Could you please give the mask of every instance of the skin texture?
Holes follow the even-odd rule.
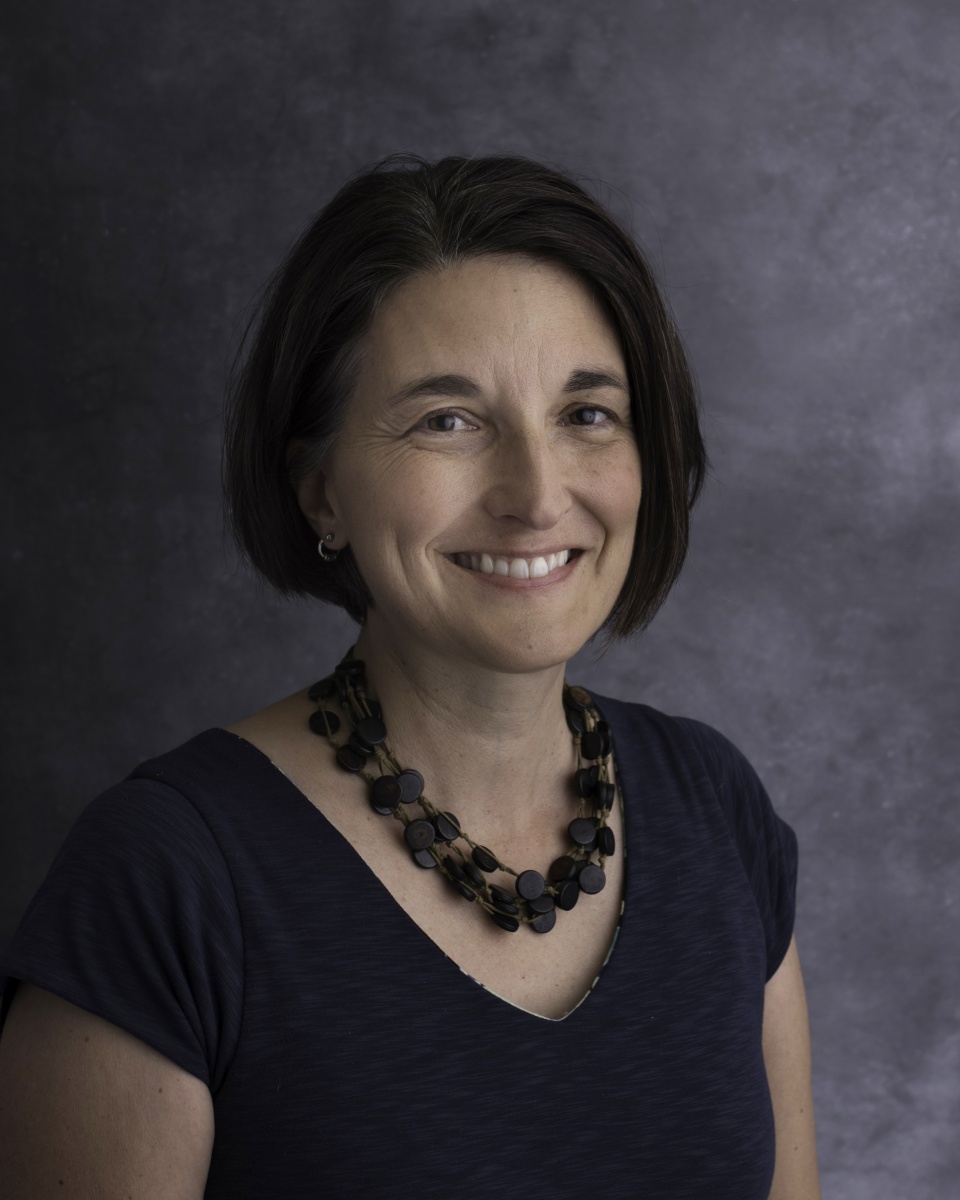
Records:
[[[575,757],[560,698],[566,662],[601,625],[620,592],[629,563],[642,484],[619,340],[587,287],[560,268],[515,257],[477,260],[410,280],[385,300],[372,325],[344,428],[322,470],[299,485],[300,508],[333,550],[350,544],[374,600],[356,647],[389,721],[391,744],[401,759],[418,764],[436,794],[455,796],[457,817],[479,842],[506,848],[514,862],[548,863],[566,848],[557,814],[568,809]],[[0,1138],[8,1143],[8,1196],[201,1196],[213,1135],[212,1105],[205,1086],[122,1032],[33,988],[17,998],[0,1054]],[[457,963],[491,990],[547,1018],[561,1018],[583,998],[613,938],[622,892],[622,857],[610,859],[607,888],[546,938],[504,937],[488,923],[466,920],[462,904],[397,853],[399,830],[356,803],[355,781],[334,768],[328,747],[305,729],[309,705],[302,692],[238,723],[232,730],[261,748],[347,838],[411,917]],[[783,965],[768,987],[763,1043],[779,1132],[775,1200],[817,1200],[805,1002],[794,946]],[[454,558],[461,553],[530,557],[568,549],[577,551],[570,563],[543,579],[496,579],[464,569]]]
[[[8,1200],[46,1200],[50,1197],[83,1200],[199,1200],[203,1195],[213,1141],[213,1109],[208,1087],[150,1047],[111,1024],[41,989],[22,984],[15,995],[0,1045],[0,1193]]]
[[[796,943],[793,939],[784,960],[765,988],[763,1035],[763,1052],[775,1117],[777,1146],[775,1174],[769,1200],[820,1200],[811,1081],[811,1054],[806,1000]]]

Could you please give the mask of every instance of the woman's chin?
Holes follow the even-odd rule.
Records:
[[[510,675],[532,674],[561,667],[583,647],[592,632],[551,629],[542,627],[532,628],[519,625],[512,628],[493,630],[486,628],[462,631],[455,644],[441,648],[444,661],[455,671],[459,662],[466,673],[478,668]]]

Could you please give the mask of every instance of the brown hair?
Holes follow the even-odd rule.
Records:
[[[411,275],[452,265],[472,256],[516,254],[557,263],[580,276],[600,298],[619,334],[628,374],[643,483],[633,555],[625,583],[605,626],[611,636],[625,636],[644,627],[654,616],[678,576],[686,554],[690,511],[702,486],[706,465],[693,382],[680,339],[647,261],[629,235],[603,207],[566,174],[532,161],[513,157],[445,158],[434,163],[405,155],[390,158],[349,181],[320,212],[271,279],[248,332],[249,352],[235,371],[230,384],[224,470],[229,514],[235,536],[259,572],[283,594],[310,595],[341,606],[362,623],[371,598],[348,547],[335,563],[323,564],[317,552],[317,539],[300,510],[293,484],[311,474],[337,435],[351,391],[362,339],[385,295]],[[291,444],[300,448],[288,459]]]

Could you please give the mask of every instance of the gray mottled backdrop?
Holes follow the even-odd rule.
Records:
[[[295,232],[349,172],[387,152],[523,152],[605,180],[605,197],[645,242],[669,291],[700,377],[714,470],[683,581],[649,635],[575,671],[584,683],[713,722],[746,749],[802,843],[799,935],[811,1004],[821,1154],[826,1194],[844,1200],[956,1197],[960,1170],[960,966],[957,948],[958,585],[960,54],[960,14],[954,0],[515,0],[293,0],[284,4],[41,0],[6,16],[3,293],[3,627],[5,634],[0,942],[4,941],[85,800],[143,758],[309,682],[350,637],[350,623],[333,611],[276,602],[245,575],[222,544],[218,468],[222,384],[242,313]]]

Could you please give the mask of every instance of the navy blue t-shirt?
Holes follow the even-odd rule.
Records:
[[[216,1132],[206,1196],[212,1200],[281,1197],[445,1200],[460,1195],[559,1200],[592,1191],[610,1200],[765,1200],[773,1177],[774,1130],[761,1046],[764,987],[788,950],[793,922],[797,845],[748,763],[726,739],[705,725],[602,698],[597,703],[611,725],[623,803],[627,854],[624,908],[614,949],[588,997],[562,1020],[549,1020],[509,1004],[465,975],[412,920],[335,828],[257,748],[225,731],[214,729],[138,769],[91,804],[75,824],[1,962],[5,1014],[18,979],[29,980],[127,1030],[208,1084],[213,1095]]]

